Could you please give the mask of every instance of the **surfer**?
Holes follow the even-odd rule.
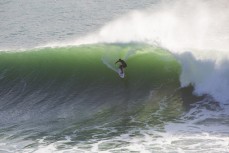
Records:
[[[120,64],[119,69],[120,67],[121,73],[122,75],[124,71],[124,68],[128,67],[127,66],[126,62],[124,60],[120,59],[116,62],[115,63],[115,64],[119,62]]]

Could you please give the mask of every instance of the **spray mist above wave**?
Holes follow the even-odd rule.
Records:
[[[103,27],[98,32],[78,40],[76,42],[80,44],[85,43],[91,43],[106,42],[110,43],[117,42],[129,42],[134,41],[150,43],[155,43],[174,51],[190,49],[224,50],[228,51],[229,45],[229,10],[227,9],[229,6],[229,2],[225,0],[201,1],[193,0],[195,1],[182,1],[163,1],[155,6],[146,10],[129,12],[131,13],[123,16],[116,20],[112,21]]]

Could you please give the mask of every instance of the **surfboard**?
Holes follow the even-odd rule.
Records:
[[[123,72],[122,74],[120,69],[119,68],[117,71],[120,77],[123,78],[125,77],[125,73]]]

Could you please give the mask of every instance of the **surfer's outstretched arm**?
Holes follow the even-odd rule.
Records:
[[[120,59],[116,61],[115,64],[122,61],[120,60],[122,59]]]

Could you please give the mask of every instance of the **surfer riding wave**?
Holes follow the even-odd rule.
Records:
[[[121,70],[121,74],[125,73],[124,72],[124,68],[128,67],[127,66],[126,62],[124,60],[120,59],[114,63],[117,64],[119,61],[120,64],[119,69]]]

